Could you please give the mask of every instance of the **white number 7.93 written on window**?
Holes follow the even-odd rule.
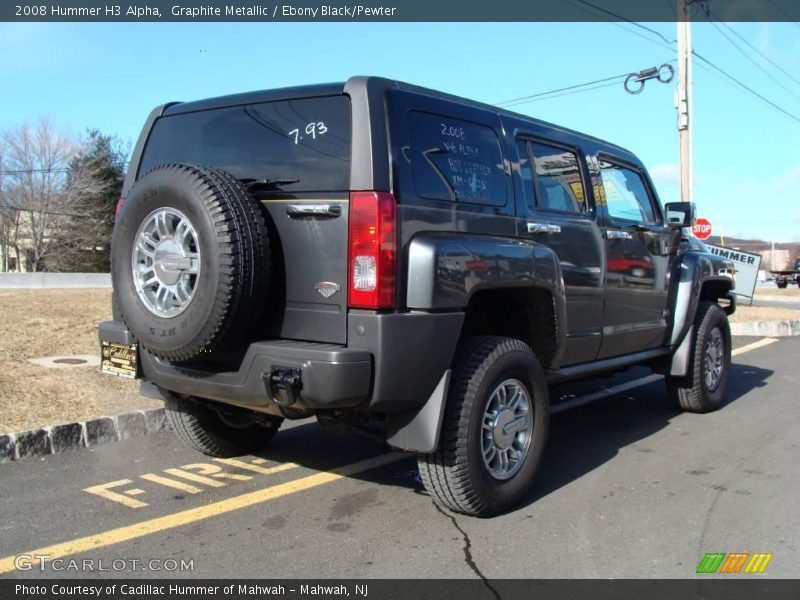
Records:
[[[288,132],[288,136],[293,139],[294,143],[297,144],[304,139],[304,136],[309,136],[313,139],[317,139],[317,137],[324,135],[328,130],[324,122],[320,121],[321,122],[311,122],[305,125],[304,129],[301,132],[301,128],[296,128]]]

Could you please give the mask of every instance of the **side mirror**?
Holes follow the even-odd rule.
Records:
[[[672,228],[677,228],[692,227],[696,219],[696,205],[691,202],[676,202],[665,204],[666,226]]]

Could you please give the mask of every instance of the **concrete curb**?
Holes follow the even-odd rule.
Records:
[[[738,323],[731,323],[731,335],[752,336],[779,337],[800,336],[800,320],[779,320],[775,321],[761,321]]]
[[[55,425],[0,435],[0,464],[37,456],[42,456],[134,438],[170,429],[163,407],[157,409],[139,410],[110,417],[101,417],[79,422]],[[731,323],[731,335],[773,337],[800,336],[800,320],[762,321],[744,323]]]
[[[111,277],[109,273],[43,273],[0,273],[0,289],[53,289],[76,288],[111,288]]]
[[[796,303],[800,304],[800,297],[792,296],[776,296],[766,295],[762,296],[758,295],[754,297],[754,301],[762,301],[770,303],[790,303],[788,304]]]
[[[142,436],[170,429],[163,408],[139,410],[110,417],[101,417],[78,422],[55,425],[0,435],[0,464],[37,456],[44,456]]]

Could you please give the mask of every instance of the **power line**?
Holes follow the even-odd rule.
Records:
[[[760,50],[726,23],[722,21],[715,15],[711,14],[718,22],[753,50],[766,60],[773,66],[789,78],[796,83],[800,84],[800,80],[796,78],[771,59],[770,57]]]
[[[771,4],[791,22],[797,27],[800,28],[800,24],[795,21],[795,18],[790,15],[783,9],[772,0],[767,1]]]
[[[692,54],[705,63],[729,79],[737,84],[742,88],[777,110],[800,124],[800,117],[797,116],[787,111],[733,76],[694,50],[693,49]]]
[[[530,102],[538,102],[575,94],[591,91],[599,89],[618,85],[620,81],[614,81],[614,82],[602,84],[590,87],[588,87],[551,95],[544,97],[527,100],[511,105],[507,105],[507,108],[511,108],[523,104]]]
[[[800,101],[800,96],[797,95],[763,67],[745,50],[725,33],[717,24],[712,21],[708,21],[718,32],[722,36],[754,65],[768,77],[788,93]]]
[[[618,14],[584,0],[576,0],[576,1],[593,8],[614,18],[628,23],[639,28],[647,31],[656,35],[668,44],[677,44],[676,40],[670,40],[658,31],[626,18]]]
[[[555,89],[530,95],[494,103],[499,106],[512,107],[527,103],[570,95],[612,86],[626,77],[631,73],[622,74]],[[616,14],[584,0],[574,0],[614,18],[623,20],[630,24],[657,35],[668,44],[675,44],[676,40],[670,40],[657,31]],[[625,28],[619,23],[611,20],[607,17],[601,17],[612,24],[621,28],[625,31],[663,48],[671,51],[675,48],[658,42],[635,31]],[[561,0],[566,4],[595,16],[599,16],[589,8],[575,5],[571,0]],[[666,62],[674,62],[674,60]]]
[[[615,18],[623,19],[623,17],[618,17],[613,13],[595,6],[597,10],[601,11],[607,15],[613,15],[613,17],[605,16],[585,6],[579,6],[575,4],[570,0],[560,0],[564,3],[593,16],[601,19],[623,30],[663,49],[674,51],[675,40],[670,41],[659,33],[652,29],[626,19],[625,21],[640,28],[654,33],[668,42],[665,44],[636,31],[626,28],[623,24],[618,22]],[[583,4],[594,6],[584,1]]]
[[[619,75],[600,79],[543,92],[503,101],[496,103],[498,106],[519,104],[544,96],[583,87],[615,80],[620,80],[628,76],[629,73]]]
[[[28,207],[23,207],[7,204],[0,204],[0,210],[15,210],[19,212],[32,212],[40,214],[47,214],[59,216],[63,216],[77,218],[86,218],[85,214],[70,213],[57,211],[35,209]]]
[[[61,168],[57,169],[34,169],[12,170],[3,170],[2,173],[7,175],[10,174],[21,174],[44,173],[67,172],[70,170],[66,168]]]
[[[692,54],[696,56],[701,60],[739,86],[757,97],[766,103],[793,120],[800,122],[800,118],[784,109],[737,79],[695,51],[693,49]],[[632,21],[618,14],[593,4],[584,0],[573,0],[605,14],[617,19],[625,21],[640,28],[656,35],[663,40],[670,44],[676,44],[677,40],[669,40],[659,32],[653,29]],[[664,44],[621,26],[622,25],[606,19],[629,33],[633,34],[659,46],[663,48]],[[571,0],[561,0],[575,8],[582,8],[573,4]],[[584,11],[596,16],[598,15],[590,10],[584,9]],[[671,51],[672,47],[666,46]]]
[[[17,175],[22,174],[45,173],[53,173],[68,172],[74,169],[66,168],[58,168],[54,169],[28,169],[10,170],[0,169],[0,175]],[[125,169],[129,164],[129,162],[124,163]],[[81,170],[79,168],[75,170]]]

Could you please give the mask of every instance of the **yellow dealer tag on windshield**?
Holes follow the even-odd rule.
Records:
[[[619,191],[615,182],[609,179],[604,179],[603,184],[605,191],[606,200],[619,200],[623,198]]]
[[[569,184],[577,201],[582,204],[584,201],[584,192],[582,182],[577,181],[569,183]]]

